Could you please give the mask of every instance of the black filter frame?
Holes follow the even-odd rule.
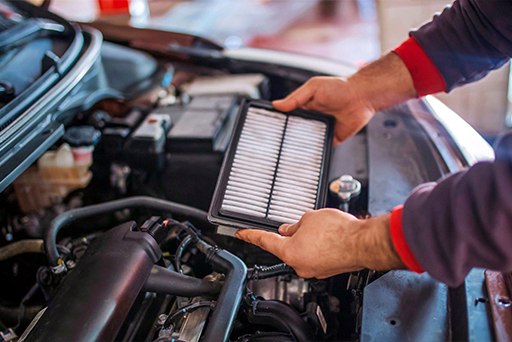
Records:
[[[332,151],[334,134],[335,120],[333,116],[322,113],[302,109],[298,109],[288,112],[282,112],[275,109],[270,101],[258,100],[244,98],[240,106],[238,116],[228,148],[224,158],[215,190],[208,214],[208,219],[212,224],[240,229],[250,228],[276,232],[282,223],[268,218],[261,218],[245,214],[227,211],[221,209],[234,157],[249,108],[252,107],[268,110],[286,115],[287,117],[294,116],[324,122],[326,125],[326,131],[324,142],[323,158],[320,170],[319,184],[316,197],[315,209],[324,208],[327,196],[328,173]],[[272,191],[269,200],[269,204],[272,198]],[[274,173],[274,183],[276,177]],[[278,159],[281,154],[280,150]]]

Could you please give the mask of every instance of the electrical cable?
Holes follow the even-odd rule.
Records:
[[[53,274],[50,268],[45,266],[41,266],[37,271],[36,276],[36,280],[47,302],[50,298],[52,294],[48,292],[47,287],[49,282],[51,282],[51,278]]]
[[[12,329],[16,331],[19,328],[22,323],[23,319],[25,315],[25,303],[33,297],[39,288],[39,284],[36,282],[22,299],[19,307],[19,311],[17,319],[17,324]]]
[[[179,246],[176,252],[175,257],[175,268],[178,273],[183,274],[183,272],[181,264],[181,258],[184,251],[187,247],[192,241],[193,239],[191,235],[187,235],[182,241]]]

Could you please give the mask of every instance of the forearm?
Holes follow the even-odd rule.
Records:
[[[424,184],[415,189],[406,202],[400,215],[402,223],[399,228],[402,233],[402,245],[407,247],[397,251],[409,250],[413,257],[403,261],[409,266],[417,264],[435,278],[452,286],[456,286],[463,282],[465,275],[474,267],[481,267],[499,270],[510,270],[512,266],[512,186],[512,134],[508,133],[500,140],[496,148],[496,161],[478,163],[466,171],[460,172],[445,179],[438,184],[432,183]]]
[[[396,269],[407,269],[406,265],[402,261],[394,247],[391,237],[390,230],[390,214],[387,214],[360,221],[361,237],[358,242],[359,246],[357,249],[359,254],[358,257],[365,268],[381,271]]]
[[[417,93],[415,89],[411,75],[401,58],[393,52],[391,52],[361,69],[348,79],[349,84],[356,89],[356,93],[359,94],[361,101],[366,102],[371,109],[375,112],[379,111],[413,98],[417,98]]]

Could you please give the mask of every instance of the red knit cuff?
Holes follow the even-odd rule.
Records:
[[[403,61],[412,76],[414,86],[417,92],[419,97],[440,92],[446,91],[446,84],[441,74],[429,57],[414,38],[411,37],[392,51],[398,54]]]
[[[391,213],[390,222],[390,232],[392,241],[396,251],[406,266],[412,271],[418,273],[422,273],[425,271],[423,269],[416,259],[409,247],[407,243],[403,232],[402,221],[402,216],[403,204],[394,208]]]

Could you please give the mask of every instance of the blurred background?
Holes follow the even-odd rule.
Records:
[[[236,48],[246,46],[311,55],[347,62],[360,66],[373,60],[396,46],[408,37],[408,31],[429,19],[452,1],[444,0],[191,0],[187,1],[169,0],[52,0],[50,9],[66,18],[78,21],[104,20],[121,25],[128,25],[191,33],[205,37],[227,48]],[[512,92],[510,88],[510,68],[508,64],[482,81],[456,90],[449,94],[439,94],[439,98],[490,140],[512,124]]]

